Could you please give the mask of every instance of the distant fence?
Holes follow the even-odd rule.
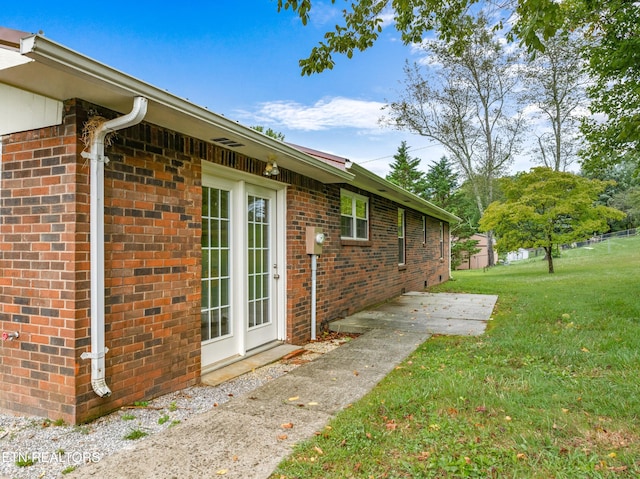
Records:
[[[569,245],[562,245],[561,249],[566,249],[583,247],[598,243],[614,238],[619,238],[635,236],[635,235],[640,234],[636,228],[622,231],[608,233],[601,235],[595,236],[585,241],[573,243]]]
[[[622,238],[640,235],[640,231],[635,228],[622,231],[615,232],[594,236],[587,240],[570,244],[565,244],[560,246],[560,250],[564,250],[589,246],[595,244],[614,238]],[[534,249],[521,250],[523,257],[511,258],[510,261],[515,261],[523,259],[528,259],[535,258],[540,256],[545,257],[545,252],[543,248],[538,248]]]

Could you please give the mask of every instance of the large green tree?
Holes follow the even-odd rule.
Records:
[[[524,248],[533,248],[542,247],[546,253],[549,274],[554,272],[553,259],[553,251],[554,247],[587,239],[595,234],[605,232],[609,229],[608,220],[625,218],[625,214],[613,208],[597,204],[598,196],[606,189],[607,183],[599,180],[590,180],[572,173],[558,172],[546,167],[537,167],[526,173],[521,173],[512,178],[501,179],[505,200],[490,204],[480,221],[480,228],[485,231],[494,230],[498,238],[497,246],[500,251],[506,252]]]
[[[587,51],[589,62],[588,71],[593,80],[588,92],[591,102],[590,110],[603,119],[590,118],[583,123],[582,128],[588,143],[581,153],[583,158],[583,169],[590,171],[606,168],[607,164],[630,160],[640,169],[640,7],[637,2],[628,0],[602,0],[590,2],[585,1],[592,9],[584,13],[591,26],[587,33],[592,38],[591,46]]]
[[[583,150],[583,168],[592,169],[604,162],[615,162],[632,155],[638,164],[640,157],[637,153],[640,149],[640,9],[637,2],[630,0],[514,0],[506,2],[498,0],[359,0],[345,3],[341,9],[342,21],[335,25],[335,29],[325,33],[324,37],[305,59],[300,60],[301,73],[307,75],[333,68],[335,62],[332,55],[340,54],[351,58],[355,52],[365,50],[373,46],[385,27],[390,26],[399,32],[405,45],[420,44],[431,31],[440,39],[452,44],[455,51],[462,52],[471,32],[470,24],[461,20],[464,16],[484,8],[494,10],[495,28],[504,30],[508,39],[526,45],[531,52],[544,51],[548,40],[560,32],[577,32],[590,41],[584,53],[589,62],[589,72],[596,81],[588,92],[593,101],[592,111],[605,117],[603,121],[587,121],[583,127],[589,146]],[[305,25],[310,19],[313,0],[277,0],[278,10],[289,9],[295,12]],[[382,19],[392,17],[389,23]],[[343,3],[331,0],[332,4]]]
[[[493,34],[487,24],[486,18],[481,17],[474,21],[467,19],[472,30],[461,53],[456,53],[454,44],[434,41],[425,45],[437,66],[428,68],[417,64],[405,68],[406,77],[405,90],[399,99],[385,107],[389,113],[382,121],[396,128],[413,132],[440,143],[472,189],[479,214],[496,198],[494,189],[495,179],[505,174],[519,149],[524,126],[524,117],[514,104],[518,83],[514,73],[518,58],[505,50],[503,45]],[[491,235],[489,231],[488,247],[491,266],[493,257]]]
[[[422,43],[429,32],[436,32],[441,39],[462,47],[473,30],[470,25],[460,19],[475,10],[484,6],[502,14],[498,27],[510,27],[508,34],[510,38],[520,41],[534,49],[543,49],[545,40],[551,37],[576,15],[575,3],[606,3],[606,0],[571,0],[567,2],[558,2],[554,0],[517,0],[510,2],[495,0],[451,0],[444,2],[440,0],[361,0],[350,2],[331,0],[332,4],[339,3],[343,21],[335,26],[334,30],[325,33],[324,38],[311,52],[308,58],[300,60],[302,73],[308,75],[330,69],[335,65],[333,54],[340,54],[351,58],[356,51],[363,51],[373,46],[385,27],[384,17],[393,17],[390,23],[400,34],[405,45]],[[278,11],[290,9],[299,16],[303,24],[307,24],[312,14],[313,0],[277,0]]]
[[[409,153],[409,148],[406,141],[402,141],[394,157],[394,161],[390,166],[391,171],[386,177],[387,180],[416,195],[425,198],[425,173],[419,169],[421,158],[412,158]]]
[[[640,226],[640,178],[636,173],[637,163],[629,159],[618,162],[608,164],[605,168],[592,172],[584,172],[585,176],[610,182],[611,184],[600,197],[600,203],[614,207],[627,213],[627,217],[621,221],[610,222],[612,231],[617,231],[634,228]]]
[[[534,106],[534,115],[544,123],[536,130],[537,143],[534,149],[534,161],[557,171],[566,171],[569,166],[577,160],[578,142],[578,128],[580,119],[587,107],[585,87],[587,80],[584,70],[585,62],[581,54],[583,43],[582,37],[575,34],[568,35],[562,32],[549,39],[544,52],[539,53],[523,67],[523,100],[526,104]]]

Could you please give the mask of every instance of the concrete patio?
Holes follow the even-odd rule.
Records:
[[[339,331],[363,333],[359,337],[263,385],[248,395],[237,397],[212,411],[202,414],[140,442],[135,448],[121,451],[98,462],[81,467],[67,476],[71,478],[192,478],[213,477],[222,473],[227,478],[267,478],[298,442],[308,439],[323,428],[338,412],[361,398],[420,345],[434,334],[455,335],[479,335],[483,333],[496,301],[496,296],[457,294],[435,294],[417,292],[409,293],[371,309],[332,323],[331,328]]]

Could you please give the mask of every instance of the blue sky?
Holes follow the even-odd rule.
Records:
[[[328,30],[340,21],[338,6],[331,7],[328,0],[314,0],[310,23],[305,27],[291,11],[277,12],[276,0],[225,0],[166,2],[151,1],[59,2],[33,0],[28,2],[6,2],[0,10],[0,26],[31,32],[42,31],[50,39],[119,70],[248,126],[262,125],[283,133],[286,141],[346,157],[379,175],[385,176],[402,140],[406,140],[413,157],[421,158],[423,171],[444,154],[442,148],[423,137],[380,127],[378,122],[383,104],[397,98],[402,90],[404,60],[417,61],[409,46],[403,46],[394,28],[387,28],[372,49],[355,55],[351,60],[337,56],[335,69],[311,76],[301,76],[298,60],[306,56]]]

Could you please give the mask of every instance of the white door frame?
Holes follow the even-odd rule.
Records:
[[[274,281],[274,320],[276,324],[276,340],[283,341],[286,337],[286,218],[286,201],[287,185],[273,180],[260,177],[202,160],[202,186],[232,185],[231,195],[232,241],[240,251],[232,252],[233,266],[237,272],[232,278],[231,291],[232,289],[231,307],[235,315],[242,315],[242,322],[234,321],[233,330],[237,337],[235,355],[240,357],[246,355],[246,322],[247,300],[246,291],[247,271],[246,238],[247,210],[246,212],[247,185],[254,185],[275,191],[276,205],[273,218],[275,229],[276,244],[272,253],[278,265],[277,271],[272,271],[272,275],[277,274],[279,278]],[[211,369],[211,364],[201,363],[202,370]],[[232,358],[228,357],[213,363],[214,365]]]

